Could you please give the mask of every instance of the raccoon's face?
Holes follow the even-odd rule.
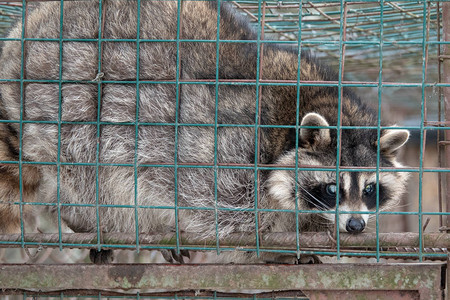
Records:
[[[397,204],[404,191],[408,175],[404,172],[378,172],[378,185],[376,172],[370,172],[358,171],[358,167],[369,168],[375,168],[377,164],[377,130],[348,129],[341,132],[340,162],[339,166],[344,169],[340,171],[338,181],[335,170],[337,153],[336,134],[331,133],[330,129],[302,128],[299,134],[299,149],[290,151],[281,156],[277,163],[285,165],[295,165],[296,154],[300,165],[310,166],[317,169],[301,169],[297,172],[286,170],[273,170],[268,179],[268,193],[279,208],[292,210],[296,208],[296,199],[298,210],[336,211],[336,202],[339,198],[339,230],[354,233],[358,233],[364,230],[368,222],[370,211],[375,212],[378,200],[380,210],[385,210]],[[403,166],[396,161],[396,152],[410,138],[407,130],[381,130],[380,143],[380,167],[398,168]],[[327,121],[317,113],[309,113],[302,120],[301,126],[329,126]],[[336,223],[336,213],[319,213],[330,224]],[[351,171],[346,171],[345,167],[357,167]]]

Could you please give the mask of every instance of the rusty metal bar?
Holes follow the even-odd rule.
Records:
[[[379,233],[379,241],[380,247],[388,248],[393,247],[419,247],[419,233],[407,232],[403,233]],[[266,249],[280,248],[290,250],[296,250],[296,232],[288,233],[266,233],[261,235],[261,239],[264,243]],[[377,244],[377,235],[373,233],[363,233],[356,235],[345,233],[340,233],[340,245],[344,248],[375,248]],[[324,232],[316,233],[299,233],[299,242],[302,248],[313,248],[324,249],[335,248],[335,241],[331,240],[328,234]],[[97,233],[63,233],[61,243],[68,245],[65,247],[90,248],[97,243]],[[256,245],[254,233],[234,233],[220,240],[220,244],[224,247],[245,247],[254,248]],[[140,234],[140,246],[151,245],[157,247],[162,245],[169,246],[176,245],[176,233]],[[60,242],[58,234],[24,234],[25,246],[30,248],[43,246],[50,247]],[[450,248],[450,233],[423,233],[424,247],[429,248]],[[125,234],[121,233],[105,233],[103,239],[106,247],[114,248],[114,245],[134,245],[136,241],[134,233]],[[204,240],[194,233],[181,233],[180,240],[185,247],[195,247],[216,246],[216,240]],[[0,235],[0,247],[21,247],[21,235],[16,233],[11,235]]]
[[[312,292],[308,292],[307,296],[311,299],[334,299],[357,300],[361,299],[368,300],[390,300],[394,299],[399,300],[424,299],[424,300],[429,299],[423,292],[422,294],[418,291],[356,291],[316,291]]]
[[[221,299],[234,299],[238,298],[253,299],[264,299],[271,300],[277,297],[287,297],[295,299],[302,299],[307,296],[300,291],[277,291],[263,292],[255,294],[243,293],[227,293],[212,291],[205,291],[201,290],[176,292],[145,292],[139,291],[139,295],[135,293],[106,290],[91,290],[71,289],[69,290],[44,292],[42,291],[30,291],[23,289],[0,289],[0,295],[22,295],[26,294],[26,296],[45,296],[60,297],[63,293],[63,297],[84,296],[94,296],[99,297],[96,299],[104,299],[100,297],[115,296],[121,299],[141,299],[141,297],[161,297],[161,299],[182,299],[185,297],[192,299],[216,298]],[[406,293],[409,295],[410,293],[405,291],[401,293]],[[412,290],[411,294],[415,294]]]
[[[70,265],[30,265],[16,264],[0,265],[0,289],[15,289],[48,291],[73,290],[94,290],[123,289],[129,291],[134,289],[178,292],[179,291],[218,291],[231,293],[235,291],[244,289],[255,293],[259,291],[283,291],[300,290],[306,294],[310,291],[393,291],[397,290],[414,291],[427,297],[422,299],[441,299],[442,292],[441,281],[441,274],[444,264],[332,264],[310,265],[174,265],[148,264]]]
[[[439,51],[439,71],[441,71],[441,65],[443,73],[439,75],[440,82],[444,82],[446,83],[450,82],[450,45],[444,44],[443,51],[443,56]],[[443,28],[441,41],[450,41],[450,3],[444,2],[442,5],[442,24]],[[450,87],[444,87],[441,89],[444,102],[444,113],[445,121],[450,121]],[[446,212],[450,212],[450,174],[446,174],[445,177]],[[445,298],[449,299],[450,294],[449,290],[450,286],[450,256],[447,257],[447,262]],[[443,159],[446,167],[450,167],[450,145],[445,144]],[[450,141],[450,131],[446,130],[445,129],[444,136],[445,141]],[[449,232],[450,224],[450,217],[446,216],[447,233]]]
[[[259,51],[259,69],[257,79],[257,98],[258,96],[256,115],[257,115],[256,134],[256,150],[255,165],[260,164],[261,153],[261,129],[260,125],[262,124],[261,120],[262,110],[262,92],[263,94],[262,86],[258,84],[260,79],[264,78],[263,74],[264,56],[264,43],[259,42],[264,40],[265,32],[266,4],[263,0],[261,10],[261,15],[262,13],[260,28],[260,34],[258,43],[260,43]],[[261,196],[262,192],[261,185],[261,170],[258,168],[255,169],[257,182],[256,183],[257,188],[256,195],[255,215],[256,231],[256,245],[258,255],[259,253],[259,248],[261,244],[260,236],[261,229],[259,220],[261,219],[261,214],[259,210],[258,211],[261,201]]]
[[[108,296],[127,297],[132,297],[138,299],[142,297],[161,297],[161,299],[174,299],[188,297],[192,299],[216,298],[221,299],[234,299],[238,298],[245,299],[265,299],[269,300],[281,298],[300,299],[305,299],[306,295],[300,291],[278,291],[264,292],[255,294],[233,293],[226,293],[206,291],[186,291],[174,293],[175,292],[161,292],[155,293],[139,292],[139,297],[135,294],[112,291],[90,290],[66,290],[59,292],[44,292],[13,289],[8,290],[0,290],[0,295],[22,295],[26,294],[28,297],[33,296],[49,296],[58,297],[62,295],[65,297],[78,296],[99,296],[104,297]],[[388,300],[397,299],[402,300],[419,299],[420,295],[420,291],[329,291],[325,291],[309,291],[308,294],[309,299],[335,299],[358,300],[362,299],[369,300]]]
[[[450,3],[445,3],[445,1],[442,5],[442,20],[443,30],[442,41],[450,41]],[[445,120],[446,122],[450,121],[450,87],[442,87],[443,96],[444,102],[444,108]],[[445,58],[445,59],[441,56],[443,68],[443,73],[441,78],[444,83],[450,82],[450,59]],[[446,174],[446,211],[449,212],[450,210],[450,174]],[[450,167],[450,147],[448,146],[444,150],[445,155],[444,159],[447,167]],[[444,45],[444,55],[450,55],[450,45]],[[445,140],[450,142],[450,131],[445,129]],[[447,228],[450,228],[450,217],[447,216]]]

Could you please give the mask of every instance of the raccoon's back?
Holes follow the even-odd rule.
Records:
[[[22,124],[23,158],[37,162],[64,163],[59,170],[53,165],[42,167],[46,201],[55,202],[58,197],[62,203],[95,203],[96,199],[103,204],[107,204],[161,206],[173,205],[177,185],[179,206],[214,207],[215,187],[220,206],[251,208],[254,178],[251,170],[220,170],[215,183],[213,168],[179,168],[177,182],[173,165],[177,163],[249,163],[254,161],[254,128],[215,127],[215,86],[195,84],[176,87],[176,78],[203,78],[203,74],[215,74],[215,45],[211,43],[187,44],[177,49],[177,6],[169,1],[142,1],[140,9],[140,25],[136,1],[107,1],[104,10],[105,25],[100,26],[98,2],[94,1],[64,2],[62,27],[60,23],[60,4],[55,2],[42,3],[29,15],[26,36],[46,41],[25,41],[24,79],[37,81],[23,84],[23,103],[19,81],[0,85],[3,106],[9,119],[33,121]],[[219,87],[220,99],[217,121],[223,123],[252,124],[254,120],[254,87]],[[194,15],[184,18],[184,35],[192,38],[197,32],[214,38],[216,20],[204,12],[211,12],[207,4],[198,2],[189,4]],[[21,42],[7,41],[4,47],[0,62],[0,78],[19,80],[21,76]],[[102,210],[106,230],[130,231],[136,215],[130,210],[109,208]],[[95,230],[95,214],[87,207],[70,207],[63,210],[63,217],[71,226],[85,230]],[[147,211],[140,211],[139,220],[144,230],[157,228],[157,218],[163,219],[159,224],[172,223],[174,213],[155,210],[152,214]],[[183,74],[177,74],[177,61],[180,56],[183,60]],[[10,34],[10,38],[21,38],[20,26]],[[206,218],[198,217],[199,223],[204,224]],[[144,42],[136,42],[139,26],[139,37]],[[198,224],[191,220],[189,224],[194,227]],[[61,189],[57,196],[58,180]],[[155,83],[151,81],[167,81],[167,83]],[[177,126],[177,122],[191,125]],[[106,40],[98,43],[98,37]]]
[[[174,40],[176,36],[176,3],[168,2],[146,1],[141,4],[139,15],[141,21],[138,27],[138,10],[137,3],[125,1],[110,1],[102,9],[104,13],[99,15],[99,3],[95,1],[87,1],[79,2],[66,2],[62,7],[59,3],[43,3],[37,6],[28,17],[26,25],[26,38],[42,39],[42,41],[25,41],[26,53],[26,66],[25,75],[27,79],[58,79],[60,71],[60,48],[63,48],[61,78],[65,80],[93,80],[100,66],[105,74],[104,80],[130,80],[136,78],[136,61],[138,29],[140,39],[151,39]],[[158,43],[141,43],[139,49],[143,52],[140,58],[140,78],[145,79],[160,78],[166,76],[174,76],[174,62],[170,63],[176,55],[172,54],[173,47],[166,47]],[[15,55],[21,52],[20,42],[8,42],[4,47],[6,51],[5,55],[14,60],[3,60],[2,76],[9,78],[20,78],[20,55]],[[20,23],[17,28],[12,31],[9,38],[20,38],[22,34]],[[104,25],[99,27],[99,16],[104,18]],[[60,9],[63,9],[63,24],[60,23]],[[99,52],[99,38],[105,39]],[[99,54],[109,59],[98,61]],[[60,46],[60,38],[65,39],[72,39],[72,41],[62,41]],[[126,38],[131,41],[125,43]]]
[[[24,42],[23,79],[38,81],[23,84],[23,110],[21,114],[21,41],[6,41],[0,61],[0,78],[18,81],[0,85],[3,106],[10,120],[48,121],[44,124],[23,123],[24,147],[23,153],[30,159],[38,161],[55,161],[58,157],[58,146],[62,151],[61,161],[94,162],[97,157],[107,163],[134,163],[133,151],[137,146],[141,151],[138,160],[142,163],[156,162],[173,163],[175,156],[175,122],[210,124],[215,123],[215,89],[207,85],[185,85],[177,87],[176,79],[191,79],[202,78],[215,73],[216,54],[215,45],[211,43],[176,43],[178,22],[177,17],[178,11],[176,2],[166,1],[143,1],[138,10],[137,1],[107,1],[102,8],[104,24],[99,23],[99,5],[97,1],[73,1],[63,4],[54,2],[42,3],[28,16],[26,37],[38,39]],[[252,124],[254,120],[254,91],[249,87],[236,88],[221,86],[218,91],[221,97],[218,122],[225,123]],[[215,11],[209,3],[193,1],[186,4],[184,8],[182,33],[185,38],[215,38],[217,22],[214,16]],[[196,148],[188,153],[177,153],[182,161],[199,162],[213,162],[214,142],[214,129],[210,127],[180,128],[188,137],[180,139],[181,149]],[[225,162],[240,154],[242,149],[237,149],[222,155]],[[10,38],[21,38],[21,24],[10,33]],[[243,128],[234,139],[255,134]],[[103,144],[97,149],[96,142],[99,137]],[[233,139],[224,132],[222,140]],[[248,153],[244,152],[245,156],[237,161],[248,160]],[[203,147],[199,147],[198,140],[204,140]],[[144,125],[136,130],[137,121]],[[237,30],[227,30],[232,36]],[[177,61],[181,70],[177,75]],[[150,145],[145,141],[159,141]],[[102,85],[93,79],[102,79]],[[61,8],[63,12],[62,25],[60,14]],[[153,81],[162,81],[167,83],[158,84]],[[65,121],[59,128],[58,121]],[[249,31],[242,27],[241,32]],[[222,29],[223,36],[228,33]],[[99,43],[98,38],[105,39]]]
[[[136,40],[140,28],[140,39],[176,39],[176,4],[146,1],[140,7],[141,22],[138,27],[138,8],[136,2],[110,1],[103,8],[104,26],[99,25],[99,3],[95,1],[63,3],[43,3],[35,8],[28,18],[26,37],[43,40],[25,41],[23,50],[25,59],[23,74],[25,79],[38,81],[23,85],[23,111],[21,115],[21,88],[18,82],[1,85],[2,101],[9,120],[49,121],[47,124],[23,124],[24,156],[37,161],[56,161],[58,151],[58,121],[69,122],[85,122],[81,125],[62,124],[60,131],[62,161],[94,162],[97,154],[95,143],[97,136],[102,136],[104,142],[99,150],[105,162],[111,162],[113,156],[115,162],[129,163],[133,156],[128,154],[135,148],[136,131],[130,126],[101,126],[99,133],[95,122],[154,122],[175,123],[175,100],[176,89],[174,85],[136,84],[137,80],[151,80],[174,79],[176,71],[176,50],[172,43],[139,43],[123,39]],[[21,79],[21,43],[16,41],[5,42],[1,61],[2,69],[0,73],[2,79]],[[146,138],[160,141],[161,146],[174,132],[160,127],[150,131]],[[152,152],[157,156],[172,154],[162,146]],[[10,33],[10,38],[21,38],[21,24]],[[100,85],[94,80],[99,75],[101,80],[112,82]],[[60,23],[60,10],[63,10],[63,24]],[[139,51],[139,72],[137,72],[137,55]],[[154,157],[153,161],[163,161],[162,157]],[[99,36],[107,41],[98,42]]]

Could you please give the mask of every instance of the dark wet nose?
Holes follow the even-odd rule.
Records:
[[[347,221],[346,228],[347,232],[352,233],[359,233],[363,231],[365,227],[365,221],[361,218],[356,218],[352,217]]]

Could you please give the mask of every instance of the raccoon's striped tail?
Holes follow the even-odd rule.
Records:
[[[0,233],[16,233],[20,232],[20,201],[27,202],[33,201],[38,187],[40,178],[38,169],[34,166],[28,165],[23,165],[20,173],[19,168],[19,138],[17,133],[11,125],[11,123],[7,123],[6,115],[0,106]],[[30,211],[29,206],[22,206],[24,215]],[[22,184],[20,181],[20,174],[22,178]]]

